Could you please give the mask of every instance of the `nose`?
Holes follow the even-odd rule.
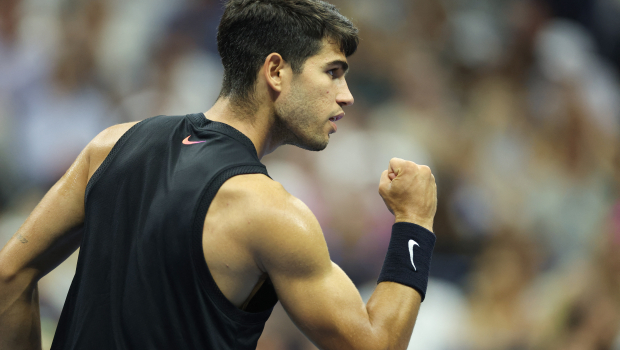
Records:
[[[354,104],[354,98],[351,93],[349,89],[347,84],[345,83],[343,88],[342,89],[336,96],[336,100],[338,104],[342,107],[346,106],[350,106]]]

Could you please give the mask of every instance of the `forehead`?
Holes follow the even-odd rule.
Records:
[[[340,45],[334,40],[326,38],[324,38],[322,42],[322,48],[316,55],[312,56],[307,60],[307,64],[320,65],[324,65],[330,62],[337,61],[342,61],[347,62],[346,56],[344,54],[340,49]]]

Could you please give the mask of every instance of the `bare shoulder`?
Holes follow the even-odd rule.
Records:
[[[300,200],[288,193],[280,183],[271,179],[263,174],[247,174],[236,176],[231,178],[222,186],[221,191],[225,194],[247,201],[246,204],[257,210],[261,209],[270,211],[273,210],[299,211],[309,210]]]
[[[139,122],[130,122],[128,123],[118,124],[107,128],[101,132],[89,143],[88,147],[90,151],[94,153],[101,152],[109,153],[112,148],[120,138],[124,134],[133,126]]]
[[[248,174],[233,177],[223,184],[217,196],[242,211],[244,215],[253,227],[258,228],[265,226],[271,229],[288,221],[290,225],[305,226],[313,224],[316,220],[312,212],[302,201],[288,193],[281,184],[262,174]]]
[[[104,160],[119,139],[133,126],[139,122],[130,122],[128,123],[118,124],[107,128],[98,134],[87,146],[85,150],[88,156],[89,168],[89,178],[94,173]]]
[[[294,263],[300,258],[308,257],[308,254],[322,256],[325,263],[329,263],[329,258],[324,237],[318,221],[311,211],[302,201],[288,193],[281,184],[261,174],[239,175],[230,179],[221,187],[218,193],[219,205],[224,205],[233,210],[227,210],[238,218],[239,232],[247,232],[247,245],[251,247],[261,269],[269,270],[266,265]]]

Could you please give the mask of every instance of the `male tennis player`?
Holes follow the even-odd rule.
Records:
[[[406,349],[426,287],[435,235],[431,232],[436,205],[436,186],[429,167],[394,158],[380,177],[379,193],[395,217],[392,236],[377,288],[366,305],[351,281],[330,258],[321,228],[310,210],[270,178],[260,159],[281,145],[291,144],[310,150],[323,150],[353,97],[346,85],[347,57],[357,49],[357,29],[331,5],[319,0],[229,0],[218,30],[218,48],[226,71],[220,97],[208,112],[178,116],[161,116],[112,127],[102,132],[86,147],[63,177],[56,183],[0,253],[0,349],[41,349],[37,281],[76,249],[81,248],[76,272],[59,323],[51,349],[254,349],[274,305],[279,300],[298,327],[321,349]],[[342,168],[341,176],[358,176]]]

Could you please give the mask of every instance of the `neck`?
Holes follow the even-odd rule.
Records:
[[[204,113],[205,117],[210,120],[227,124],[239,131],[249,138],[254,145],[260,160],[263,156],[272,152],[284,142],[279,139],[274,114],[272,109],[263,105],[251,112],[243,111],[232,104],[228,98],[219,98],[210,110]]]

